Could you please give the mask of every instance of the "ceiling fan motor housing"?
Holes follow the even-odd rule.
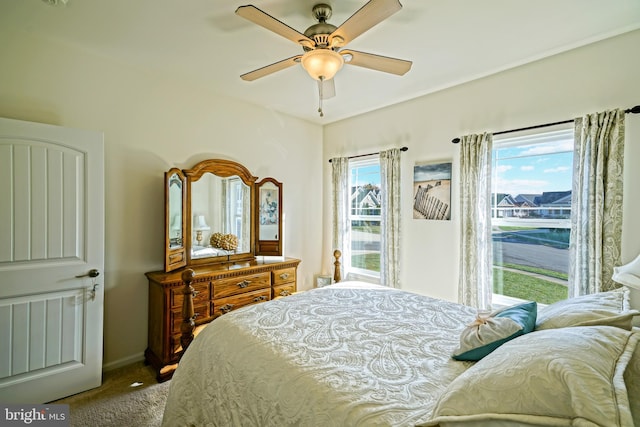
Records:
[[[330,42],[329,39],[329,35],[334,32],[337,28],[336,26],[325,22],[332,16],[332,11],[331,6],[324,4],[316,4],[312,11],[314,16],[319,22],[306,29],[304,35],[314,40],[318,48],[329,47]],[[306,52],[313,49],[303,45],[303,48]]]
[[[332,15],[332,9],[330,5],[322,3],[314,5],[312,12],[313,16],[320,22],[326,22]]]

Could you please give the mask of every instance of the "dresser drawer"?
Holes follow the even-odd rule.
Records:
[[[247,292],[229,297],[214,300],[212,307],[212,314],[214,318],[244,306],[263,302],[271,300],[270,299],[271,288],[266,288],[255,291]]]
[[[272,299],[289,296],[296,292],[296,284],[295,282],[291,282],[283,285],[278,286],[274,286],[273,289]]]
[[[275,286],[290,282],[296,282],[296,267],[286,268],[272,271],[273,277],[273,285]]]
[[[269,288],[271,284],[269,271],[245,276],[218,280],[213,282],[212,299],[218,299],[242,293],[250,292],[265,288]]]
[[[197,305],[203,304],[209,301],[209,282],[202,283],[197,283],[193,285],[195,297],[193,298],[194,306]],[[170,306],[175,308],[176,307],[182,307],[184,296],[183,292],[184,286],[179,286],[181,287],[172,288],[170,292]]]
[[[171,333],[180,333],[183,320],[182,315],[182,308],[174,308],[171,312],[171,316],[170,320],[172,329]],[[207,300],[205,303],[197,305],[194,304],[195,322],[200,323],[206,320],[209,316],[209,304]]]

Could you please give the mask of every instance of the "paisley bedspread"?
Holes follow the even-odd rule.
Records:
[[[471,366],[471,362],[454,361],[450,356],[459,343],[460,332],[475,318],[475,310],[465,306],[403,291],[353,282],[338,284],[243,308],[225,315],[210,323],[195,339],[183,357],[173,377],[162,426],[371,426],[411,426],[427,421],[438,398],[449,383]]]

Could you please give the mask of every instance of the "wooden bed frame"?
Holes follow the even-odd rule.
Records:
[[[183,355],[195,337],[194,332],[196,327],[195,322],[195,316],[193,299],[195,296],[195,291],[191,283],[195,277],[195,271],[187,267],[182,274],[181,277],[185,284],[182,290],[183,297],[182,314],[181,334],[180,341],[183,351]],[[341,281],[341,264],[340,259],[341,255],[341,251],[336,249],[333,253],[334,261],[334,267],[333,280],[336,283]]]

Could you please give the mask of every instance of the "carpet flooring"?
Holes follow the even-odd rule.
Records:
[[[156,380],[154,370],[140,362],[131,365],[103,373],[103,383],[100,387],[53,402],[57,404],[68,404],[70,409],[71,426],[86,427],[123,427],[127,426],[146,427],[155,427],[160,426],[170,381],[159,384]]]

